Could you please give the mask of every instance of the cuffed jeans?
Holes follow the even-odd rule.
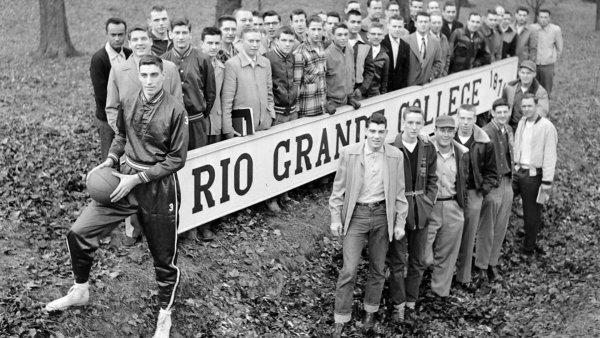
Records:
[[[390,284],[389,288],[390,296],[390,300],[393,305],[399,305],[406,302],[415,302],[418,298],[420,284],[427,265],[425,261],[425,256],[428,232],[427,226],[422,229],[406,230],[406,236],[400,240],[392,239],[388,253],[390,269]],[[406,257],[408,251],[408,267],[406,267]]]
[[[510,176],[505,176],[501,178],[499,186],[491,191],[484,199],[482,207],[476,245],[476,257],[475,264],[478,268],[486,270],[490,266],[497,266],[501,251],[503,241],[505,237],[511,211],[513,198],[512,181]]]
[[[385,280],[384,270],[386,254],[388,249],[389,239],[385,204],[372,208],[365,206],[356,206],[346,234],[343,240],[343,266],[340,272],[336,286],[334,318],[336,323],[345,323],[350,321],[352,312],[353,292],[364,243],[368,242],[369,262],[369,272],[365,290],[364,305],[365,311],[373,313],[378,311],[382,292]]]
[[[438,295],[444,297],[449,295],[454,270],[460,246],[460,242],[464,224],[464,217],[463,210],[454,199],[449,201],[437,201],[434,205],[428,226],[428,236],[426,250],[426,262],[433,267],[431,283],[431,290]]]
[[[530,176],[530,169],[519,169],[515,175],[517,186],[522,198],[523,204],[523,213],[525,236],[523,248],[525,252],[533,252],[536,245],[536,239],[541,226],[541,217],[543,205],[536,202],[542,179],[542,173],[540,169],[535,176]]]
[[[479,223],[483,197],[481,193],[474,189],[468,189],[468,196],[467,205],[464,211],[464,218],[465,220],[457,263],[456,281],[463,283],[467,283],[471,281],[471,274],[473,254],[477,230]]]

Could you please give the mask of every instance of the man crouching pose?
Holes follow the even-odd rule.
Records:
[[[70,254],[75,283],[67,295],[46,305],[46,311],[64,310],[69,307],[87,304],[89,299],[89,286],[88,282],[92,261],[91,255],[98,247],[98,236],[130,215],[137,214],[154,260],[155,273],[159,288],[158,298],[161,307],[154,337],[168,337],[171,325],[171,309],[179,282],[180,272],[176,265],[178,216],[180,193],[176,173],[185,164],[188,145],[188,120],[185,109],[177,99],[163,90],[164,73],[162,59],[152,55],[141,56],[139,64],[139,77],[143,88],[135,95],[123,99],[117,121],[117,131],[106,160],[91,171],[117,164],[121,156],[125,155],[125,163],[121,165],[120,173],[113,173],[121,179],[119,185],[111,195],[111,205],[103,205],[92,201],[83,212],[67,234],[67,243]]]
[[[404,235],[405,222],[408,211],[408,204],[405,196],[404,155],[398,148],[384,143],[387,133],[387,119],[380,113],[373,113],[367,121],[366,141],[349,146],[342,151],[339,167],[336,174],[329,203],[331,215],[331,231],[334,236],[343,236],[343,267],[337,279],[334,316],[335,324],[333,337],[341,337],[344,325],[351,320],[354,285],[364,243],[368,242],[369,262],[369,272],[365,290],[364,307],[365,312],[364,327],[369,330],[374,324],[374,315],[378,310],[385,280],[384,271],[385,261],[389,243],[394,238],[399,241]]]

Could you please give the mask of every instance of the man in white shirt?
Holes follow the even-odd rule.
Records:
[[[525,237],[522,249],[523,254],[530,256],[537,252],[543,255],[543,249],[537,245],[536,240],[542,224],[541,219],[542,208],[545,201],[543,197],[549,195],[552,187],[557,157],[557,131],[553,124],[547,119],[539,115],[536,105],[537,101],[534,94],[528,93],[522,98],[521,106],[523,113],[523,117],[519,122],[515,135],[514,159],[516,172],[513,179],[513,188],[515,195],[520,194],[523,202],[523,213]]]

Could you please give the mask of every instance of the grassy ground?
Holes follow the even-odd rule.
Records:
[[[157,306],[150,256],[144,244],[128,249],[121,248],[119,236],[103,240],[94,268],[91,306],[50,316],[41,310],[46,301],[63,294],[72,282],[64,235],[87,201],[81,175],[96,163],[100,151],[93,123],[93,97],[88,77],[89,55],[103,44],[103,22],[107,16],[118,15],[132,23],[143,22],[148,4],[141,1],[66,1],[71,36],[76,47],[88,55],[68,60],[35,60],[26,54],[37,47],[38,17],[36,1],[3,0],[0,27],[4,37],[0,70],[0,251],[0,336],[56,337],[149,336],[155,325]],[[594,5],[572,0],[549,2],[556,22],[562,26],[567,48],[559,65],[551,107],[552,117],[560,132],[559,161],[554,199],[547,210],[545,226],[540,241],[549,253],[531,262],[522,261],[516,253],[520,239],[516,233],[522,220],[511,219],[502,264],[506,282],[484,286],[473,294],[456,292],[457,301],[442,306],[425,299],[419,306],[420,321],[399,329],[384,324],[387,314],[383,310],[373,336],[457,337],[504,336],[600,336],[599,274],[598,167],[600,142],[597,135],[600,69],[598,63],[600,36],[592,31]],[[300,190],[293,195],[300,202],[276,216],[257,206],[229,216],[218,227],[218,239],[210,245],[189,240],[182,243],[179,264],[184,274],[174,321],[174,337],[252,337],[327,336],[332,323],[333,295],[337,273],[341,265],[340,244],[328,236],[328,212],[326,206],[329,189],[321,190]],[[185,1],[167,4],[174,15],[187,13],[197,29],[214,19],[214,1]],[[263,8],[285,11],[295,7],[339,9],[342,3],[310,1],[262,1]],[[363,336],[358,323],[348,329],[350,336]],[[358,310],[361,293],[357,293],[354,309]],[[482,10],[486,1],[472,1]],[[357,283],[362,286],[363,274]]]

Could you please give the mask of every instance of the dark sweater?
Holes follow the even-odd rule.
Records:
[[[96,52],[92,57],[90,65],[90,76],[94,92],[96,107],[96,117],[100,120],[105,121],[107,120],[105,111],[108,81],[111,69],[111,65],[109,57],[104,46]],[[132,53],[130,49],[123,47],[123,51],[126,58],[128,58]]]

